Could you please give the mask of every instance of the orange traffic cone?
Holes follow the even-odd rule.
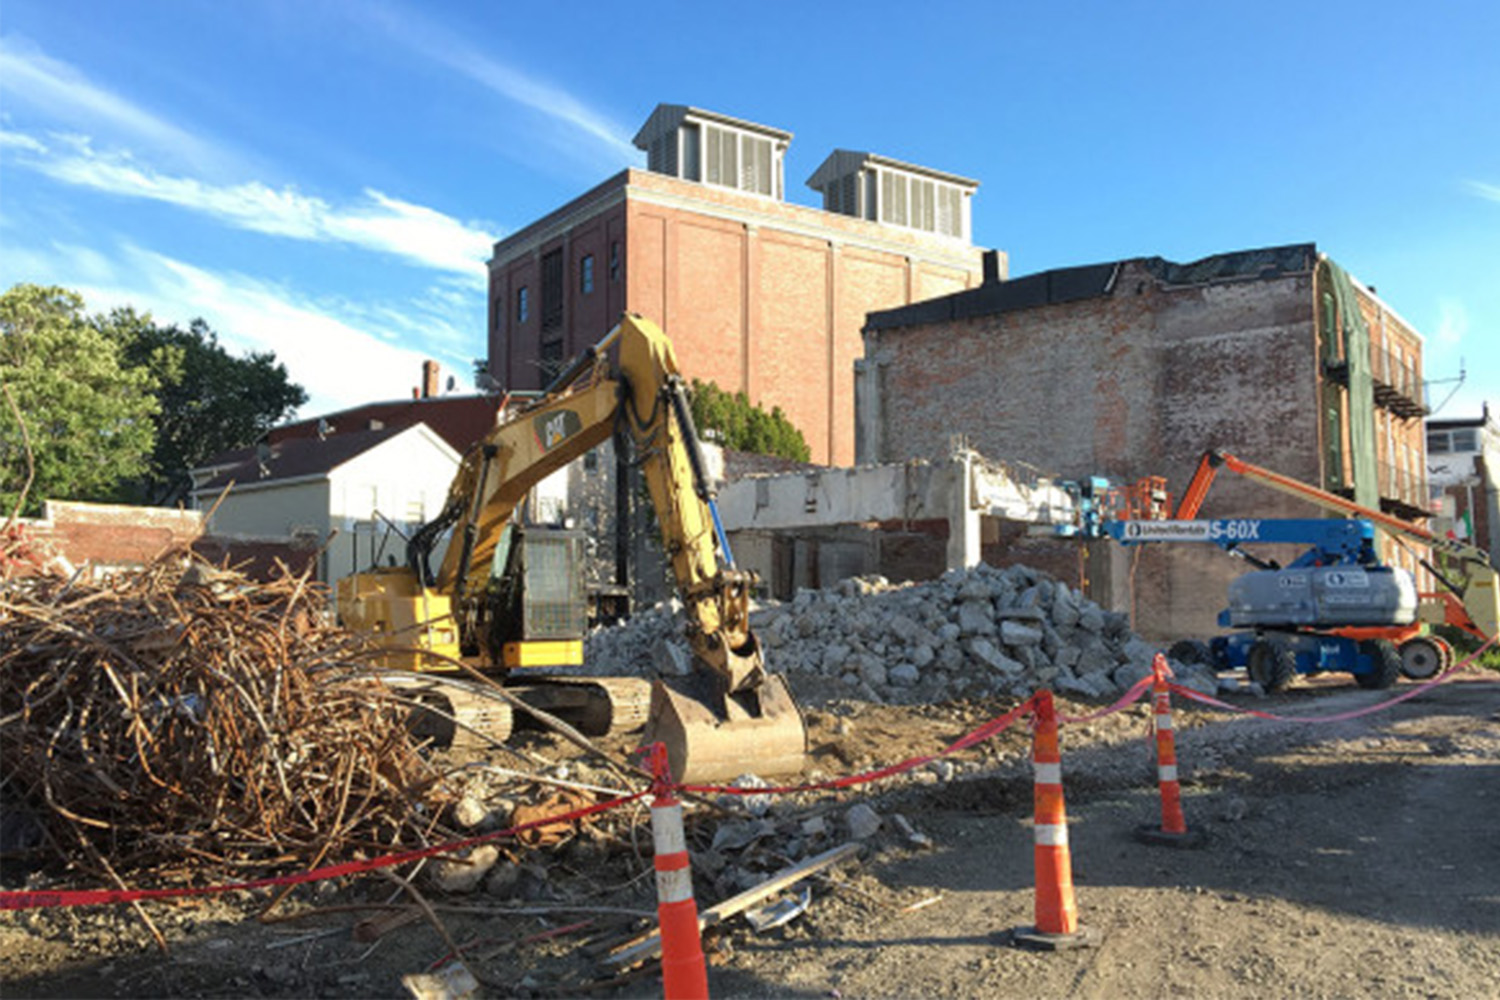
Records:
[[[1086,946],[1090,943],[1087,931],[1079,925],[1073,887],[1065,805],[1061,777],[1061,769],[1056,714],[1051,691],[1044,689],[1036,693],[1033,757],[1034,773],[1034,814],[1035,926],[1018,928],[1012,932],[1012,942],[1021,946],[1046,950],[1061,950]]]
[[[702,951],[698,915],[692,889],[690,859],[686,846],[681,803],[671,794],[671,778],[665,744],[657,743],[646,749],[646,762],[655,777],[654,799],[651,807],[662,958],[663,993],[665,1000],[708,1000],[708,989],[705,959]]]
[[[1154,680],[1153,685],[1154,725],[1161,807],[1161,827],[1146,825],[1137,828],[1137,838],[1149,844],[1183,847],[1198,846],[1203,841],[1200,833],[1188,830],[1182,808],[1175,747],[1175,735],[1167,679],[1172,674],[1165,657],[1158,652],[1153,661]]]

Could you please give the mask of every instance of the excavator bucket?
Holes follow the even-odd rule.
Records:
[[[808,737],[802,715],[782,677],[769,674],[753,694],[725,695],[715,679],[698,671],[691,675],[658,680],[653,684],[645,742],[661,742],[666,746],[672,775],[679,781],[691,783],[729,781],[749,771],[762,775],[793,775],[804,769]]]

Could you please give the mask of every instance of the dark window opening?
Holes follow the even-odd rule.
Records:
[[[617,281],[620,276],[620,244],[617,240],[610,244],[609,259],[609,276],[611,281]]]
[[[591,294],[594,289],[594,257],[590,254],[582,257],[580,261],[580,290],[583,295]]]
[[[542,289],[541,322],[544,332],[556,329],[562,325],[564,310],[564,263],[561,249],[544,254],[542,258]]]
[[[516,321],[519,323],[525,323],[529,318],[529,292],[527,286],[522,286],[517,290],[516,297]]]
[[[540,346],[539,359],[543,385],[548,385],[561,372],[564,366],[564,356],[563,343],[561,339],[542,340]]]

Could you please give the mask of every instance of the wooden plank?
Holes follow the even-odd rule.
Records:
[[[810,876],[833,866],[857,854],[863,845],[855,841],[829,850],[776,873],[763,882],[702,912],[699,917],[700,931],[739,913],[782,890]],[[612,966],[626,966],[658,956],[660,947],[659,931],[652,931],[644,940],[623,949],[605,959],[604,964]]]

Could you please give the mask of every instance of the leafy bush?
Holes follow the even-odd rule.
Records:
[[[810,450],[801,431],[790,421],[779,407],[775,407],[768,413],[759,405],[752,404],[745,392],[727,393],[714,383],[694,379],[691,383],[691,410],[700,435],[731,449],[806,462],[810,459]]]

